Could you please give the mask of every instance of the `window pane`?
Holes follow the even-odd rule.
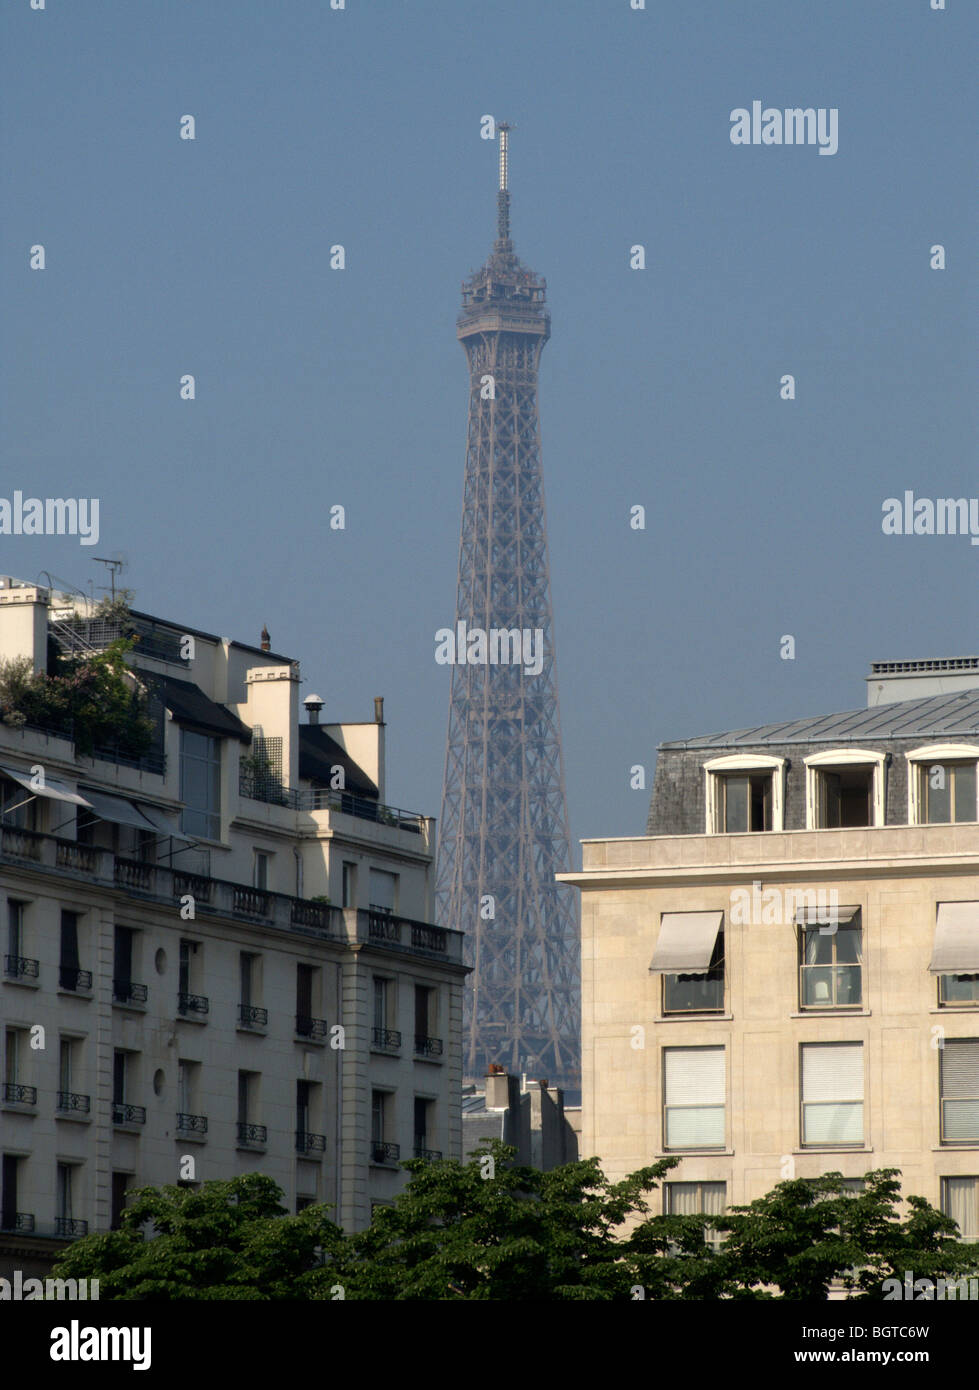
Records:
[[[976,765],[958,765],[955,770],[954,793],[955,818],[956,822],[970,822],[976,820]]]
[[[945,1140],[979,1140],[979,1099],[943,1101],[943,1131]]]
[[[923,769],[926,786],[927,823],[947,823],[950,819],[952,767],[944,764],[934,764]]]
[[[835,942],[836,961],[841,964],[856,964],[860,962],[861,928],[852,926],[838,926],[836,933],[830,934],[830,939]]]
[[[723,779],[725,811],[724,830],[728,833],[739,833],[748,831],[749,780],[745,777],[728,777]]]
[[[811,1007],[822,1006],[830,1006],[833,1002],[833,968],[829,966],[804,966],[802,973],[804,1005]]]
[[[723,1147],[725,1140],[725,1110],[723,1105],[667,1109],[666,1142],[668,1148],[703,1147]]]
[[[861,967],[858,965],[837,967],[835,972],[836,988],[835,1002],[841,1006],[855,1006],[861,1004]]]
[[[942,1207],[943,1211],[958,1223],[962,1239],[974,1241],[979,1239],[979,1179],[972,1177],[944,1178]]]
[[[863,1143],[863,1102],[829,1102],[829,1103],[807,1104],[803,1106],[803,1142],[807,1144]]]

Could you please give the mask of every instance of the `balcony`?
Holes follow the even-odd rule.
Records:
[[[297,1130],[295,1135],[296,1151],[301,1154],[307,1154],[316,1152],[323,1153],[326,1148],[326,1136],[301,1130]]]
[[[238,1010],[238,1024],[240,1028],[257,1030],[266,1028],[268,1023],[268,1013],[267,1009],[250,1005],[240,1004]]]
[[[400,1031],[384,1028],[373,1027],[371,1037],[372,1047],[388,1051],[399,1051],[402,1044],[402,1036]]]
[[[74,854],[77,842],[0,825],[0,863],[30,864],[62,883],[72,879],[120,889],[139,899],[172,908],[190,893],[200,914],[261,923],[265,930],[313,935],[345,945],[374,944],[405,953],[412,952],[459,966],[463,963],[463,933],[379,911],[338,907],[332,904],[295,897],[148,862],[121,858],[108,850],[85,846],[84,860]],[[28,973],[13,977],[8,972],[5,977],[35,988],[38,981]],[[37,961],[29,963],[27,973],[37,966]]]
[[[35,1214],[17,1212],[15,1213],[3,1213],[0,1217],[0,1231],[7,1232],[33,1233],[35,1229]]]
[[[11,981],[18,981],[37,980],[39,976],[39,960],[27,958],[17,955],[4,955],[4,976]]]
[[[146,1003],[148,998],[148,989],[146,985],[127,980],[113,980],[113,1003],[125,1006],[141,1005]]]
[[[88,1235],[88,1224],[87,1220],[62,1217],[56,1217],[55,1222],[55,1235],[64,1238],[76,1239]]]
[[[64,991],[84,993],[91,992],[93,979],[91,972],[72,967],[60,966],[59,971],[59,988]]]
[[[112,1124],[117,1125],[143,1125],[146,1121],[146,1111],[144,1107],[137,1106],[126,1103],[115,1102],[112,1106]]]
[[[416,1056],[431,1058],[441,1057],[443,1053],[443,1041],[439,1038],[416,1034],[414,1041],[414,1051]]]
[[[208,1126],[207,1116],[191,1114],[179,1111],[176,1116],[176,1129],[180,1135],[197,1135],[202,1136],[207,1134]]]
[[[237,1126],[238,1143],[239,1147],[248,1148],[264,1148],[267,1142],[267,1128],[262,1125],[240,1122]]]
[[[426,1147],[426,1140],[427,1136],[417,1136],[416,1134],[414,1144],[414,1157],[418,1159],[423,1159],[429,1161],[436,1161],[442,1159],[442,1152],[432,1149]]]
[[[182,992],[178,994],[177,1005],[178,1014],[185,1017],[190,1016],[204,1017],[209,1013],[209,998],[200,995]]]
[[[328,1025],[326,1020],[314,1018],[303,1015],[296,1015],[295,1030],[297,1035],[309,1040],[318,1041],[326,1040],[328,1031]]]
[[[372,1140],[370,1148],[371,1163],[385,1165],[396,1164],[400,1158],[400,1146],[396,1143],[376,1140]]]
[[[57,1091],[56,1108],[58,1112],[67,1113],[90,1114],[90,1097],[68,1091]]]
[[[3,1105],[34,1107],[37,1103],[37,1091],[36,1087],[24,1085],[17,1083],[4,1083],[2,1091]]]

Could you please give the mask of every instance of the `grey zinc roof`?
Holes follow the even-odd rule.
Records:
[[[979,688],[960,692],[793,720],[662,743],[660,749],[720,748],[755,747],[766,744],[810,743],[824,741],[835,743],[860,742],[866,740],[978,736],[979,732]]]

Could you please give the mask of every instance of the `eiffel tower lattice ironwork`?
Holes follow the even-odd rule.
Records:
[[[561,744],[542,474],[537,379],[541,351],[550,334],[545,281],[520,264],[509,236],[508,126],[499,124],[498,234],[488,261],[463,284],[457,335],[466,353],[470,375],[468,434],[455,623],[449,658],[453,660],[437,878],[438,921],[466,932],[467,961],[473,968],[465,992],[463,1072],[472,1080],[483,1076],[492,1062],[577,1090],[580,1085],[580,948],[577,899],[570,888],[555,883],[554,873],[570,869],[570,845]]]

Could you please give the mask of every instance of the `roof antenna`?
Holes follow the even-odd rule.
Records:
[[[122,569],[124,562],[120,559],[109,559],[102,557],[97,557],[93,556],[92,558],[97,561],[106,565],[110,572],[111,598],[114,603],[116,594],[115,581],[116,573]],[[105,586],[99,586],[100,590],[105,591]]]
[[[508,185],[508,134],[515,127],[506,122],[497,124],[499,139],[499,180],[498,203],[498,240],[508,241],[510,237],[510,222],[509,218],[510,200]]]

